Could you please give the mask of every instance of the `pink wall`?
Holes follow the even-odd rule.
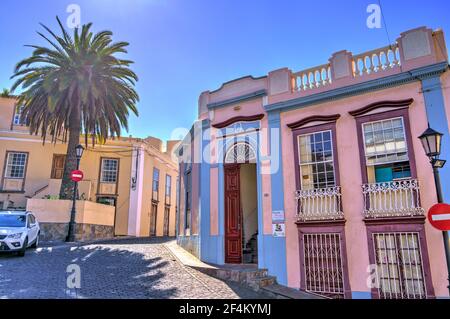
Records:
[[[270,160],[263,160],[261,163],[262,192],[263,212],[263,235],[272,235],[272,223],[271,186],[270,164]],[[268,130],[268,120],[266,116],[261,122],[261,132],[260,141],[261,139],[260,147],[261,157],[264,158],[270,155],[270,151],[269,147],[270,141],[270,133]]]
[[[218,168],[211,168],[210,171],[210,232],[212,236],[219,235],[218,204]]]
[[[423,97],[420,93],[420,83],[414,83],[373,93],[361,95],[292,111],[281,113],[283,167],[285,202],[288,285],[296,288],[300,287],[300,266],[298,240],[298,231],[295,222],[296,203],[294,198],[295,186],[295,169],[292,131],[285,125],[306,117],[318,114],[322,115],[341,114],[341,118],[337,121],[336,130],[342,192],[342,202],[346,220],[345,228],[346,234],[349,279],[352,291],[370,291],[366,284],[369,261],[366,228],[362,215],[363,207],[363,199],[360,186],[362,182],[356,126],[355,120],[348,112],[378,101],[387,100],[399,100],[411,98],[415,100],[409,111],[413,146],[416,157],[417,172],[421,187],[422,206],[427,210],[436,200],[435,195],[425,190],[434,188],[430,165],[417,138],[427,126]],[[446,284],[446,270],[441,233],[435,230],[426,222],[425,226],[433,285],[437,296],[447,295]],[[247,116],[263,113],[262,99],[257,99],[239,104],[240,108],[236,110],[234,105],[214,111],[212,123],[219,123],[239,115]],[[263,234],[271,234],[271,175],[265,173],[262,177],[263,199]],[[211,168],[211,204],[211,235],[218,235],[218,168]],[[268,125],[267,114],[261,122],[263,138],[260,146],[262,155],[269,155],[267,130]],[[448,92],[446,95],[447,111],[450,104]],[[269,161],[263,161],[263,166],[270,166]],[[213,153],[217,155],[220,153],[213,147]],[[448,83],[448,75],[443,82]],[[217,144],[213,143],[217,149]]]
[[[420,142],[417,138],[427,127],[423,98],[420,92],[420,83],[411,84],[384,90],[379,92],[361,95],[288,112],[282,113],[281,118],[283,145],[283,161],[285,188],[286,235],[288,278],[289,287],[300,287],[298,234],[295,219],[296,205],[294,195],[295,187],[293,143],[292,131],[285,125],[313,115],[322,115],[341,114],[341,118],[337,121],[336,128],[338,155],[342,193],[342,201],[346,222],[345,226],[347,247],[348,269],[352,291],[370,291],[365,282],[368,275],[366,270],[369,263],[366,230],[362,215],[363,207],[363,198],[360,186],[362,183],[356,127],[355,119],[348,112],[378,101],[387,100],[399,100],[412,98],[416,101],[411,105],[409,110],[414,151],[416,156],[417,172],[421,188],[421,194],[422,206],[427,210],[436,201],[435,194],[426,190],[434,189],[431,169],[427,159],[423,152]],[[426,233],[433,284],[436,296],[444,296],[448,294],[446,287],[446,266],[443,251],[442,234],[426,223]]]
[[[349,278],[352,291],[370,291],[366,285],[367,269],[369,262],[366,228],[362,214],[363,209],[362,182],[356,121],[348,112],[381,100],[399,100],[412,98],[416,101],[410,106],[409,113],[413,147],[416,159],[417,173],[421,188],[421,199],[422,205],[426,211],[436,200],[434,192],[428,191],[434,189],[431,169],[417,137],[426,129],[426,117],[423,98],[419,82],[414,83],[295,110],[281,114],[282,152],[286,225],[287,265],[289,286],[300,287],[300,267],[297,226],[295,224],[296,203],[294,197],[295,187],[295,169],[292,133],[287,124],[312,115],[323,115],[340,114],[341,118],[336,122],[337,156],[339,163],[342,194],[342,203],[346,219],[345,224]],[[204,91],[199,98],[199,119],[209,118],[213,125],[237,116],[247,116],[265,113],[263,103],[273,103],[306,96],[403,72],[420,66],[429,65],[446,60],[446,55],[435,48],[445,47],[445,42],[436,47],[436,42],[444,39],[441,31],[433,32],[425,27],[404,32],[397,41],[402,59],[401,65],[354,77],[351,67],[352,52],[341,51],[332,55],[329,62],[334,77],[339,70],[342,74],[325,85],[312,86],[306,90],[292,90],[292,72],[286,68],[273,71],[266,77],[258,79],[247,77],[226,83],[217,91]],[[446,287],[446,270],[441,233],[435,230],[426,222],[425,227],[433,284],[436,296],[444,296],[448,294]],[[263,218],[263,234],[271,234],[271,174],[262,174]],[[211,203],[211,234],[218,234],[218,170],[215,166],[211,171]],[[218,102],[245,94],[252,93],[262,89],[268,90],[268,98],[258,98],[209,111],[207,107],[208,103]],[[268,120],[266,115],[261,121],[263,140],[260,146],[263,157],[270,154],[267,128]],[[448,121],[450,127],[450,77],[447,72],[442,77]],[[430,52],[414,58],[417,48],[409,42],[413,40],[422,47],[430,45]],[[347,62],[348,75],[334,67],[334,62]],[[262,160],[262,169],[270,167],[270,160]],[[216,156],[220,154],[216,148],[213,152]],[[213,139],[213,148],[218,146]]]

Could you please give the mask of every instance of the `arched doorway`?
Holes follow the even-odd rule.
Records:
[[[257,205],[257,171],[256,164],[257,158],[256,153],[252,146],[246,142],[238,142],[231,146],[226,153],[224,158],[225,192],[225,263],[257,263],[258,206]]]

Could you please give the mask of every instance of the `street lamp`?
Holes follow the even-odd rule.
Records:
[[[438,203],[443,203],[442,189],[440,180],[439,169],[445,165],[446,161],[438,158],[441,152],[441,143],[443,134],[438,132],[434,130],[428,125],[428,127],[425,131],[419,138],[421,142],[426,154],[430,160],[433,170],[434,177]],[[448,231],[443,231],[443,235],[444,243],[447,265],[449,285],[448,288],[450,294],[450,240]]]
[[[77,165],[77,170],[79,167],[79,163],[81,158],[83,154],[84,148],[82,145],[77,145],[75,149],[76,149]]]
[[[75,240],[75,228],[76,206],[76,199],[78,188],[78,182],[74,181],[74,186],[72,198],[72,206],[69,225],[68,235],[66,239],[67,242],[74,242]],[[77,163],[77,168],[75,169],[79,170],[80,161],[84,151],[84,147],[81,145],[77,145],[75,148]]]

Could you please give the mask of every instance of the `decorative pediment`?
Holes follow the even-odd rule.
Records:
[[[326,123],[335,122],[340,118],[340,114],[335,114],[333,115],[316,115],[304,118],[298,121],[288,124],[287,125],[289,128],[294,129],[302,128],[303,127],[314,122],[321,122],[320,124]]]
[[[238,116],[234,117],[222,122],[215,124],[211,125],[215,128],[219,128],[218,129],[227,127],[235,123],[240,122],[248,122],[260,120],[263,118],[264,118],[264,114],[256,114],[258,115],[244,116]]]
[[[384,108],[398,109],[408,107],[414,102],[414,98],[409,98],[411,99],[399,100],[395,101],[389,100],[376,102],[363,107],[353,111],[350,111],[349,114],[355,117],[363,116],[364,115],[372,111],[377,109]]]

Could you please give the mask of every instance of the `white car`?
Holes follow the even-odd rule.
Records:
[[[34,215],[28,212],[18,211],[0,211],[0,252],[18,252],[19,256],[24,256],[27,248],[30,247],[37,247],[39,243],[40,227]]]

